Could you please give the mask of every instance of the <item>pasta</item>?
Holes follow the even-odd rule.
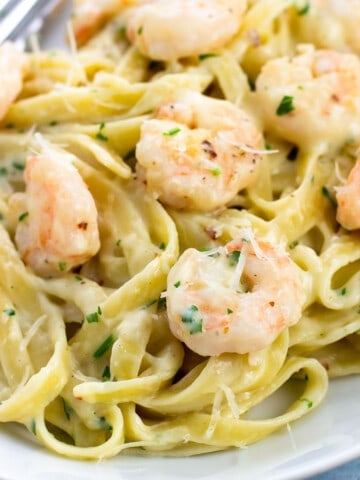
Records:
[[[7,43],[0,48],[0,84],[5,95],[0,97],[0,259],[0,422],[21,422],[43,446],[62,455],[80,459],[103,459],[129,449],[141,454],[190,455],[250,445],[314,410],[326,399],[329,378],[360,373],[360,266],[358,152],[360,137],[360,40],[352,23],[360,10],[360,0],[349,1],[338,14],[339,2],[328,0],[172,1],[110,1],[95,7],[96,2],[77,0],[69,51],[39,51],[22,55]],[[287,384],[298,393],[287,409],[272,418],[254,419],[251,412]],[[13,65],[9,80],[4,65]]]

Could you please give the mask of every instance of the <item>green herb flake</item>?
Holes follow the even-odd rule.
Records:
[[[24,220],[24,219],[28,217],[29,213],[30,212],[24,212],[18,216],[18,221],[20,222]]]
[[[70,420],[73,413],[73,409],[71,407],[66,401],[63,397],[62,399],[63,409],[65,415],[68,421],[69,420]]]
[[[17,170],[22,171],[25,169],[25,164],[21,162],[15,160],[15,161],[12,162],[12,167]]]
[[[101,122],[99,126],[99,130],[96,135],[96,139],[97,138],[103,141],[107,141],[108,139],[108,137],[103,134],[103,131],[105,127],[106,126],[104,122]]]
[[[4,309],[3,312],[9,316],[13,316],[17,314],[16,313],[14,309]]]
[[[143,28],[144,27],[140,26],[137,31],[137,34],[140,35],[143,33]]]
[[[102,315],[102,310],[100,306],[98,306],[97,311],[98,315]]]
[[[299,401],[305,402],[307,404],[307,408],[310,408],[308,409],[312,408],[313,404],[314,403],[310,400],[306,398],[300,398]]]
[[[272,146],[268,143],[265,144],[265,149],[268,150],[272,150]]]
[[[59,262],[58,265],[58,267],[61,272],[65,271],[67,267],[67,263],[65,262]]]
[[[7,175],[8,171],[6,167],[1,167],[0,170],[0,175],[4,176]]]
[[[116,31],[117,35],[122,36],[120,37],[124,37],[126,33],[126,26],[123,25],[123,26],[118,27]]]
[[[58,125],[58,122],[55,120],[54,120],[50,122],[49,125],[50,126],[54,126]]]
[[[115,341],[116,340],[114,335],[112,334],[111,333],[97,349],[93,354],[93,358],[96,359],[100,358],[102,356],[106,353],[107,350],[109,350]]]
[[[341,296],[345,296],[347,292],[347,291],[346,287],[344,287],[342,288],[338,290],[337,289],[337,293]]]
[[[337,206],[337,203],[335,199],[330,193],[330,192],[326,186],[322,186],[322,187],[321,191],[323,196],[328,199],[332,206],[335,207]]]
[[[203,332],[203,322],[202,318],[199,318],[199,310],[196,305],[192,305],[183,310],[181,317],[181,321],[185,324],[191,335]]]
[[[235,266],[239,262],[240,254],[241,256],[241,251],[238,251],[236,250],[228,254],[229,262],[230,266]]]
[[[107,430],[112,431],[112,427],[107,421],[105,417],[99,417],[99,420],[100,428]]]
[[[227,314],[229,314],[229,315],[233,313],[233,310],[229,308],[227,308]]]
[[[159,245],[159,249],[161,250],[165,250],[166,248],[166,244],[163,242],[162,241]]]
[[[218,176],[222,174],[220,173],[222,173],[220,168],[218,167],[217,167],[213,169],[212,168],[211,172],[214,176]]]
[[[295,108],[293,102],[293,97],[291,96],[287,96],[287,95],[282,98],[282,99],[278,107],[277,108],[276,113],[278,116],[282,116],[287,114],[294,110]]]
[[[180,280],[178,281],[175,283],[174,282],[174,286],[175,288],[179,288],[179,287],[181,284]]]
[[[116,242],[116,246],[118,246],[118,248],[121,244],[121,239],[118,239]]]
[[[291,250],[295,248],[299,243],[297,240],[294,241],[288,244],[289,249],[291,249]]]
[[[74,277],[77,282],[83,282],[83,278],[79,275],[75,275],[75,277]]]
[[[85,317],[88,323],[98,323],[99,321],[99,317],[98,312],[93,312],[91,313],[86,315],[86,317]]]
[[[32,419],[31,422],[30,427],[31,431],[35,437],[36,435],[36,424],[35,419]]]
[[[311,2],[308,0],[304,5],[303,7],[298,7],[296,4],[295,6],[297,13],[300,16],[306,15],[310,10]]]
[[[198,56],[198,58],[200,61],[210,58],[219,56],[218,54],[211,52],[207,53],[201,54]]]
[[[105,381],[109,381],[111,378],[111,373],[110,368],[107,364],[107,367],[106,365],[102,374],[102,380]]]
[[[163,132],[163,135],[166,136],[173,136],[180,132],[182,130],[178,127],[175,127],[165,132]]]
[[[156,298],[155,300],[151,300],[142,306],[141,309],[146,309],[152,306],[158,302],[158,301]]]

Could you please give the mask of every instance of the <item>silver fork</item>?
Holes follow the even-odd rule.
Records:
[[[31,34],[40,30],[44,19],[55,7],[62,0],[0,0],[0,45],[7,40],[20,43],[24,46],[26,38]]]

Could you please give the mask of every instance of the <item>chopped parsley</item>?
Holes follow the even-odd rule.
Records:
[[[347,292],[347,291],[346,287],[344,287],[338,290],[337,291],[340,296],[345,296]]]
[[[158,301],[156,298],[155,300],[151,300],[142,306],[141,309],[146,309],[158,302]]]
[[[192,305],[183,310],[181,317],[181,321],[185,324],[191,335],[203,332],[203,320],[199,316],[199,310],[196,305]]]
[[[213,169],[212,168],[211,173],[215,176],[219,176],[221,173],[221,169],[218,167],[217,167]]]
[[[313,402],[310,400],[306,398],[301,398],[298,400],[306,403],[308,408],[310,409],[313,405]]]
[[[51,121],[49,124],[50,126],[54,126],[58,125],[58,122],[55,120]]]
[[[235,266],[239,262],[240,254],[241,256],[241,251],[239,251],[235,250],[228,255],[229,261],[230,266]]]
[[[107,367],[106,365],[102,374],[102,380],[105,381],[109,381],[111,377],[111,373],[110,368],[107,364]]]
[[[100,358],[102,356],[106,353],[106,351],[110,349],[110,348],[116,340],[114,335],[112,334],[111,333],[97,349],[93,354],[93,358],[96,359]]]
[[[36,436],[36,423],[34,419],[32,419],[31,422],[30,426],[31,432],[34,433],[32,434]]]
[[[179,287],[181,284],[180,280],[178,281],[175,283],[174,282],[174,286],[175,288],[179,288]]]
[[[332,206],[335,207],[337,206],[337,203],[335,199],[330,193],[330,192],[326,186],[322,186],[322,187],[321,191],[323,196],[328,199]]]
[[[75,277],[74,277],[77,282],[83,282],[83,278],[79,275],[75,275]]]
[[[143,28],[144,27],[140,26],[137,31],[137,34],[140,35],[143,33]]]
[[[99,321],[99,316],[98,312],[93,312],[91,313],[86,315],[86,317],[85,317],[88,323],[98,323]]]
[[[111,431],[112,431],[112,427],[107,421],[105,417],[99,417],[99,421],[100,427],[101,428]]]
[[[12,167],[17,170],[22,171],[26,168],[25,167],[24,163],[20,162],[16,160],[15,159],[12,163]]]
[[[63,409],[67,420],[70,420],[73,412],[73,410],[70,405],[66,402],[64,398],[62,398]]]
[[[123,26],[118,27],[117,32],[116,30],[117,35],[124,37],[126,33],[126,26],[122,25]]]
[[[218,54],[211,52],[207,53],[201,54],[198,56],[198,58],[200,61],[213,57],[217,57],[218,55]]]
[[[18,221],[20,222],[24,220],[24,219],[28,217],[29,213],[30,212],[24,212],[18,216]]]
[[[293,249],[300,243],[296,240],[292,242],[289,244],[289,249]]]
[[[9,316],[14,316],[16,313],[14,309],[6,309],[2,311]]]
[[[118,246],[118,248],[121,244],[121,239],[118,239],[116,242],[116,246]]]
[[[310,10],[311,3],[310,0],[308,0],[304,5],[303,7],[298,7],[296,4],[295,6],[297,13],[297,14],[301,16],[307,14]]]
[[[227,308],[227,314],[229,314],[229,315],[233,313],[233,310],[229,308]]]
[[[0,170],[0,175],[7,175],[8,171],[6,167],[1,167]]]
[[[103,134],[103,131],[105,127],[106,126],[104,122],[101,122],[99,126],[99,130],[96,135],[96,139],[97,138],[103,141],[107,141],[108,139],[108,137]]]
[[[67,267],[67,263],[65,262],[59,262],[58,265],[58,267],[61,272],[65,271]]]
[[[166,246],[164,242],[161,242],[159,245],[159,249],[164,250],[165,250]]]
[[[294,110],[293,97],[291,96],[287,96],[287,95],[282,98],[282,99],[276,111],[277,116],[282,116],[287,114]]]
[[[165,132],[163,132],[163,135],[166,136],[173,136],[180,132],[182,130],[178,127],[175,127]]]

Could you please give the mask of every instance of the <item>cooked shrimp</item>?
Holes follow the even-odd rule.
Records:
[[[155,118],[144,122],[141,129],[141,136],[136,148],[136,157],[139,163],[145,170],[138,168],[140,175],[144,175],[148,191],[165,203],[176,208],[194,209],[204,211],[211,211],[225,205],[242,189],[251,184],[256,178],[261,157],[259,149],[262,137],[246,113],[227,101],[209,98],[193,92],[187,92],[178,101],[161,106],[158,110]]]
[[[23,82],[23,77],[27,64],[27,58],[25,54],[17,50],[13,44],[7,42],[0,46],[0,120],[5,116],[9,108],[21,91]]]
[[[304,46],[300,54],[291,59],[281,58],[271,60],[264,66],[256,82],[256,97],[261,105],[266,126],[271,126],[280,136],[297,144],[306,145],[311,145],[322,140],[332,145],[336,146],[349,139],[351,135],[360,135],[360,61],[355,55],[342,53],[330,50],[321,50],[315,51],[311,46]]]
[[[195,56],[218,49],[226,45],[240,28],[247,1],[243,0],[156,0],[134,9],[129,18],[127,29],[128,38],[133,42],[144,55],[156,60],[171,61],[184,57]]]
[[[106,21],[120,11],[128,2],[127,0],[97,0],[96,2],[93,0],[74,0],[74,12],[72,18],[72,24],[76,41],[80,46],[88,40],[101,28]]]
[[[27,160],[25,172],[26,192],[13,195],[12,204],[19,213],[15,240],[20,254],[26,264],[33,268],[35,272],[43,276],[54,275],[65,272],[76,266],[82,264],[95,255],[100,246],[97,219],[97,209],[93,198],[78,171],[72,164],[73,156],[46,145],[40,155],[30,156]]]
[[[260,240],[256,241],[251,232],[245,231],[243,235],[214,252],[200,252],[192,248],[185,251],[180,257],[169,273],[167,284],[167,311],[170,327],[174,335],[183,342],[192,350],[201,355],[217,355],[225,352],[248,353],[260,350],[270,345],[283,330],[300,320],[305,299],[298,268],[281,248]]]
[[[336,188],[337,210],[337,220],[346,230],[353,230],[360,229],[360,156],[349,174],[346,184]]]

